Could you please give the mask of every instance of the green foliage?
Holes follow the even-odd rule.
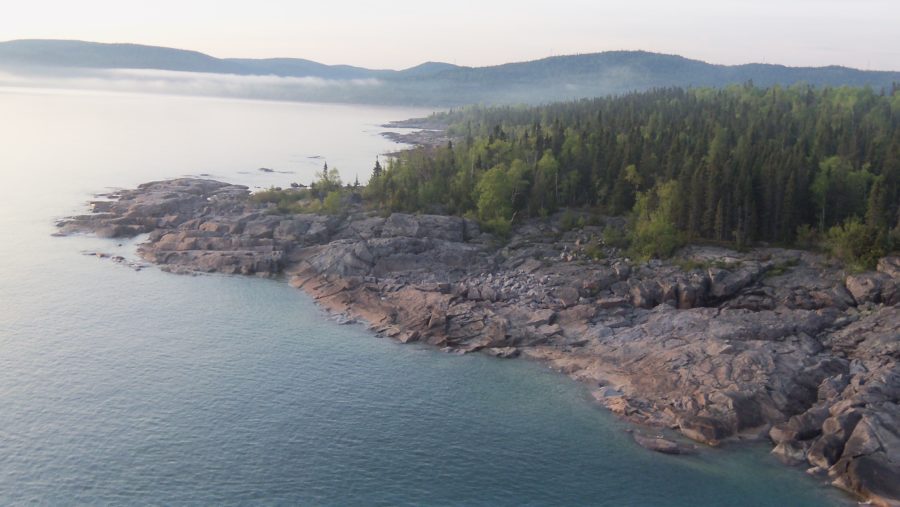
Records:
[[[276,203],[280,200],[290,195],[292,198],[295,194],[299,199],[299,194],[290,191],[286,191],[278,187],[273,186],[268,189],[253,193],[250,197],[250,201],[257,204],[270,203]]]
[[[492,233],[502,238],[508,238],[511,230],[511,221],[501,218],[493,218],[488,220],[482,221],[480,223],[481,228],[486,232]]]
[[[570,231],[578,228],[578,222],[579,220],[574,213],[570,210],[566,210],[563,214],[560,219],[560,229],[564,232]]]
[[[628,234],[623,230],[617,227],[611,226],[606,226],[603,231],[603,241],[605,245],[621,249],[627,249],[630,245],[630,239]]]
[[[867,225],[854,216],[833,227],[828,230],[826,242],[830,253],[847,264],[851,269],[859,271],[874,268],[879,258],[885,255],[888,249],[888,238],[886,233]]]
[[[270,204],[275,204],[275,212],[283,214],[301,213],[307,211],[311,194],[307,190],[299,189],[283,189],[276,187],[270,187],[269,189],[256,192],[250,196],[250,202],[263,205]]]
[[[552,211],[558,206],[558,199],[559,163],[551,150],[546,150],[541,157],[536,166],[535,177],[535,181],[532,191],[532,199],[535,205],[544,210]]]
[[[488,171],[482,176],[476,186],[478,216],[483,221],[502,219],[509,221],[512,216],[512,196],[514,191],[515,183],[504,164],[499,164]]]
[[[684,235],[677,228],[671,217],[677,197],[677,188],[675,182],[671,181],[663,184],[659,184],[652,190],[639,194],[635,208],[635,221],[632,233],[630,253],[635,257],[640,259],[661,258],[668,258],[685,243]]]
[[[672,262],[683,271],[687,272],[699,270],[704,271],[713,268],[731,270],[736,268],[739,263],[729,262],[718,260],[699,260],[691,258],[678,258]]]
[[[309,190],[310,194],[315,197],[321,202],[325,199],[330,192],[337,191],[342,188],[342,183],[339,172],[336,168],[329,168],[326,162],[321,172],[317,174],[317,179],[311,183]]]
[[[596,261],[604,259],[606,256],[602,248],[602,246],[599,240],[593,237],[587,244],[584,248],[584,253],[590,258]]]
[[[868,191],[875,176],[864,167],[856,171],[849,161],[839,156],[832,156],[821,162],[810,188],[819,213],[819,230],[824,230],[830,225],[840,223],[848,217],[853,215],[862,216],[866,210]]]
[[[818,247],[821,240],[818,230],[807,224],[800,224],[797,228],[794,244],[798,248],[810,250]]]
[[[638,172],[636,166],[633,164],[627,166],[624,170],[623,176],[624,180],[630,184],[636,189],[640,188],[643,182],[642,178]]]
[[[799,264],[799,259],[793,258],[777,264],[770,268],[766,273],[766,277],[774,277],[784,275]]]
[[[686,258],[678,258],[673,261],[673,264],[677,266],[681,270],[685,272],[691,272],[691,271],[707,269],[708,267],[708,263]]]
[[[461,138],[448,146],[420,148],[401,153],[364,190],[369,201],[385,209],[463,214],[470,212],[502,229],[522,218],[550,215],[560,208],[600,209],[609,214],[623,214],[637,207],[656,210],[663,185],[672,196],[662,212],[637,216],[641,256],[663,255],[684,239],[729,243],[739,248],[761,241],[802,246],[815,244],[814,228],[821,233],[853,216],[865,217],[866,223],[888,239],[894,230],[900,238],[900,93],[881,95],[870,89],[793,87],[761,89],[750,85],[716,89],[666,89],[535,107],[468,108],[439,116]]]
[[[631,255],[638,259],[663,258],[668,258],[679,248],[684,245],[685,240],[682,233],[678,231],[673,223],[657,215],[652,219],[645,221],[639,221],[635,228],[631,245]]]
[[[339,190],[332,190],[327,194],[322,203],[322,211],[329,214],[339,214],[342,210],[342,192]]]
[[[337,214],[342,212],[344,197],[348,191],[339,186],[334,186],[332,190],[319,199],[317,189],[283,189],[275,187],[254,193],[250,197],[250,202],[267,206],[274,204],[274,207],[269,207],[270,213],[283,214],[314,213],[322,213]]]

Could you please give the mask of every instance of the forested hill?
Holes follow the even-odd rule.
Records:
[[[96,69],[146,69],[239,75],[268,75],[302,77],[316,77],[340,79],[372,77],[380,71],[348,66],[331,66],[299,58],[245,59],[220,59],[199,52],[172,48],[122,43],[100,43],[83,41],[61,40],[28,39],[0,42],[0,66],[33,66]]]
[[[471,215],[501,234],[520,218],[549,214],[563,207],[586,208],[612,216],[631,212],[635,220],[634,250],[640,256],[666,255],[685,240],[708,240],[745,245],[762,241],[780,244],[810,244],[828,238],[852,261],[864,265],[900,244],[900,88],[894,87],[885,94],[862,88],[775,87],[764,89],[747,85],[716,89],[668,89],[534,107],[477,108],[442,114],[431,120],[449,123],[457,141],[446,147],[417,149],[404,153],[372,178],[368,188],[370,199],[395,210],[445,212]]]
[[[0,43],[0,69],[25,73],[47,68],[62,69],[74,75],[113,69],[137,69],[203,73],[211,76],[278,76],[286,79],[279,83],[251,81],[239,86],[202,87],[195,84],[179,87],[178,77],[149,75],[147,90],[166,90],[176,93],[206,93],[292,100],[441,106],[472,104],[544,103],[667,87],[720,87],[752,81],[760,86],[789,85],[801,82],[817,86],[871,86],[878,91],[900,81],[900,72],[864,71],[842,67],[803,68],[761,64],[731,66],[715,65],[678,56],[635,51],[623,51],[552,57],[534,61],[475,68],[431,61],[405,70],[376,70],[344,65],[328,65],[297,58],[243,59],[216,58],[199,52],[132,44],[112,44],[59,40],[18,40]],[[128,73],[129,86],[141,87],[140,74]],[[328,81],[309,82],[290,78],[315,78]],[[169,89],[160,85],[165,78],[171,81]],[[60,86],[65,86],[64,75],[57,74]],[[115,74],[98,74],[114,80]],[[100,87],[103,81],[91,80]]]

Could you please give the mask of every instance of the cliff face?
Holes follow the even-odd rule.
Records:
[[[714,446],[735,436],[772,439],[776,454],[791,463],[808,463],[812,472],[826,474],[835,485],[881,505],[900,505],[900,258],[883,258],[877,271],[848,277],[822,256],[798,251],[765,248],[744,254],[717,248],[688,247],[682,267],[660,261],[632,264],[613,248],[597,244],[603,228],[588,227],[564,233],[553,220],[531,221],[517,228],[509,242],[502,247],[470,221],[455,217],[395,214],[384,217],[359,212],[348,216],[278,215],[249,204],[247,188],[205,180],[184,179],[146,184],[94,205],[94,214],[61,221],[61,233],[90,232],[110,237],[150,234],[139,250],[140,256],[173,272],[212,272],[274,276],[283,274],[329,309],[348,318],[365,320],[376,332],[404,342],[420,341],[458,353],[480,351],[500,357],[523,356],[540,360],[593,387],[598,401],[619,415],[639,423],[673,428],[694,440]],[[665,452],[683,452],[682,444],[637,437],[638,443]],[[588,258],[599,249],[604,253],[603,261]]]

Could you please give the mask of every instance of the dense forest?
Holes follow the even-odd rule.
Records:
[[[443,147],[423,147],[404,152],[376,170],[366,190],[369,199],[390,210],[438,212],[475,216],[487,227],[502,234],[519,219],[550,214],[561,208],[587,208],[606,215],[630,214],[634,218],[633,249],[641,256],[665,255],[683,241],[710,240],[743,246],[758,243],[806,245],[826,239],[847,258],[864,265],[900,244],[898,220],[900,192],[900,85],[880,92],[867,88],[817,88],[806,86],[759,88],[749,84],[721,89],[667,89],[533,107],[473,108],[441,114],[436,120],[447,123],[455,141]]]

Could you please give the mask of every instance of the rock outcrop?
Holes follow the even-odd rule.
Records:
[[[598,402],[624,418],[643,424],[673,429],[696,441],[715,446],[734,438],[770,438],[775,453],[790,463],[807,463],[837,486],[882,506],[900,503],[900,319],[900,258],[882,258],[876,272],[847,276],[818,254],[780,249],[759,249],[745,254],[713,247],[692,247],[682,251],[683,262],[631,263],[615,247],[601,245],[602,226],[563,232],[553,218],[529,221],[519,226],[504,246],[479,230],[475,222],[448,216],[394,214],[384,217],[357,209],[343,216],[283,215],[250,202],[247,188],[205,180],[183,179],[145,184],[94,203],[94,213],[62,221],[61,233],[90,232],[109,237],[148,235],[138,252],[144,259],[175,272],[211,272],[285,276],[331,310],[349,319],[366,321],[377,333],[405,342],[419,341],[460,353],[480,351],[500,358],[523,357],[539,360],[593,387]],[[682,453],[690,448],[665,438],[637,436],[638,443],[659,452]],[[604,254],[596,261],[598,243]]]

